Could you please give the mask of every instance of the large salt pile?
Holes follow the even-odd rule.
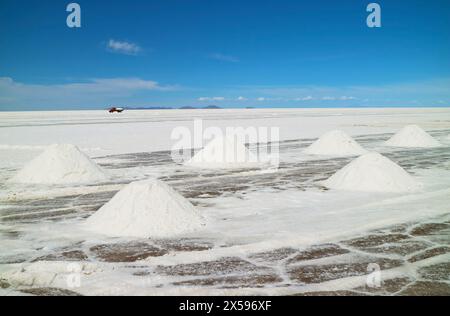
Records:
[[[68,144],[56,144],[50,146],[41,154],[31,161],[10,180],[9,182],[31,184],[63,184],[100,182],[109,179],[99,166],[75,146]]]
[[[119,237],[123,236],[147,238],[152,237],[168,237],[197,230],[204,225],[204,221],[190,202],[163,182],[156,180],[146,180],[131,183],[120,191],[107,203],[88,219],[85,225],[87,229],[103,234],[113,236]]]
[[[412,191],[420,188],[420,184],[409,174],[401,167],[387,158],[375,152],[370,152],[357,158],[340,170],[327,180],[322,183],[327,187],[333,189],[356,191],[381,192],[403,192]]]
[[[188,161],[184,165],[203,168],[240,168],[253,167],[258,165],[258,160],[257,156],[251,153],[242,143],[237,140],[237,137],[225,136],[227,137],[218,137],[214,139]]]
[[[348,135],[344,132],[339,130],[333,130],[325,134],[303,151],[308,154],[318,155],[341,156],[354,156],[363,154],[367,152],[366,150],[362,148],[359,144]]]
[[[388,146],[401,147],[429,148],[442,146],[438,141],[417,125],[408,125],[403,128],[387,141],[384,144]]]

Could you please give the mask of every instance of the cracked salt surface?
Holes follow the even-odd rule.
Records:
[[[354,137],[365,148],[378,151],[404,168],[425,185],[421,192],[412,194],[359,193],[328,190],[319,184],[353,159],[312,157],[301,153],[314,139],[284,141],[280,143],[281,164],[279,170],[270,172],[249,169],[233,170],[189,170],[173,163],[169,152],[143,153],[110,156],[94,159],[98,164],[120,180],[100,185],[81,187],[60,186],[55,188],[39,187],[30,195],[20,191],[19,187],[3,186],[1,190],[0,227],[0,284],[3,292],[16,291],[34,295],[113,294],[186,294],[207,295],[221,294],[372,295],[450,294],[450,210],[448,206],[450,187],[450,147],[408,150],[383,147],[382,143],[390,134],[379,134]],[[153,176],[166,182],[191,201],[209,222],[205,230],[173,239],[112,238],[83,231],[80,224],[105,203],[127,183]],[[382,270],[382,285],[379,289],[366,287],[367,267],[369,263],[377,263]],[[69,288],[67,284],[68,268],[73,262],[81,266],[81,288]],[[431,133],[437,138],[449,134],[448,129]]]

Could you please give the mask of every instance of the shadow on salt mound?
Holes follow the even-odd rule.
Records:
[[[354,191],[379,192],[407,192],[417,190],[421,188],[421,184],[417,182],[414,178],[401,167],[389,159],[375,152],[370,152],[355,159],[328,179],[323,182],[324,186],[331,189]]]
[[[438,141],[417,125],[409,125],[406,126],[385,142],[385,146],[400,147],[427,148],[438,147],[443,145]]]
[[[7,182],[15,183],[30,184],[65,184],[88,183],[108,181],[108,177],[101,168],[77,147],[69,144],[55,144],[50,146],[41,154],[31,161],[11,179]]]
[[[354,156],[361,155],[368,152],[363,148],[351,137],[344,132],[339,130],[334,130],[329,132],[328,132],[322,136],[307,148],[306,148],[303,153],[315,155],[338,156]]]
[[[237,137],[217,137],[207,144],[204,148],[194,155],[190,160],[185,163],[185,166],[210,169],[231,168],[235,169],[246,168],[255,168],[260,167],[266,163],[258,160],[258,157],[249,151],[246,146],[237,140]]]
[[[190,202],[166,184],[158,180],[145,180],[131,183],[120,191],[107,203],[91,216],[83,226],[87,229],[94,232],[115,237],[135,237],[146,238],[155,237],[164,238],[195,231],[201,229],[205,224],[203,219]]]

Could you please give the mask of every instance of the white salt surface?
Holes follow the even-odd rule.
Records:
[[[407,125],[387,141],[385,143],[386,146],[401,147],[428,148],[437,147],[443,146],[439,142],[430,135],[420,127],[416,125]]]
[[[108,178],[98,165],[76,147],[76,146],[68,144],[56,144],[50,146],[42,153],[31,161],[9,181],[14,183],[35,184],[63,184],[84,183],[99,182],[107,180]]]
[[[368,152],[358,144],[354,139],[344,132],[339,130],[333,130],[325,134],[307,148],[305,149],[304,153],[316,155],[341,156],[349,156],[360,155]]]
[[[258,165],[258,160],[257,156],[250,152],[245,145],[238,141],[237,137],[225,136],[227,137],[217,137],[207,144],[204,148],[194,155],[190,160],[184,164],[188,166],[202,168],[242,168],[256,166]]]
[[[283,191],[260,190],[244,195],[232,194],[209,199],[207,204],[197,206],[209,225],[195,233],[195,237],[216,240],[215,245],[227,245],[204,251],[181,252],[134,263],[136,267],[146,265],[151,270],[161,264],[191,263],[218,259],[224,256],[241,256],[246,258],[250,253],[284,247],[306,247],[313,244],[339,241],[375,229],[412,221],[425,221],[447,213],[450,193],[450,170],[433,166],[429,169],[414,170],[415,177],[425,186],[423,190],[411,193],[382,193],[308,189],[304,191],[293,188]],[[112,154],[135,153],[170,149],[172,145],[170,135],[173,128],[179,126],[192,127],[192,117],[203,117],[205,126],[218,126],[222,128],[229,126],[279,126],[281,140],[305,138],[316,138],[327,131],[335,129],[343,130],[350,135],[370,135],[396,132],[407,123],[413,122],[428,130],[450,130],[450,108],[433,109],[294,109],[162,111],[129,111],[120,116],[110,116],[103,111],[4,113],[0,113],[0,143],[9,145],[0,148],[0,173],[7,175],[38,154],[38,147],[26,150],[27,146],[44,146],[54,143],[72,143],[82,148],[98,148],[88,152],[92,157]],[[82,287],[74,290],[85,295],[105,294],[124,295],[166,294],[179,295],[245,294],[264,295],[297,293],[299,289],[308,290],[306,285],[281,287],[222,289],[175,287],[172,283],[186,280],[185,277],[152,274],[144,279],[131,276],[129,264],[95,262],[96,267],[82,272]],[[66,219],[62,215],[60,221],[37,221],[31,225],[4,221],[8,215],[0,212],[0,229],[20,232],[19,238],[0,237],[0,248],[3,257],[19,254],[35,257],[42,254],[35,249],[58,249],[79,242],[86,253],[95,244],[113,242],[118,240],[79,229],[81,219]],[[9,275],[7,282],[19,281],[36,286],[67,287],[68,261],[53,264],[46,263],[0,264],[0,278]],[[42,188],[42,192],[31,192],[36,198],[42,196],[84,194],[121,189],[120,185],[94,188],[86,187]],[[340,279],[315,285],[317,290],[343,289]],[[136,168],[136,173],[150,175],[156,171],[163,175],[166,170],[160,166]],[[287,149],[286,153],[281,152],[281,161],[298,159],[300,151]],[[129,180],[130,168],[116,169],[117,178]],[[366,148],[388,150],[385,146],[381,148],[368,144]],[[3,183],[2,193],[9,189],[8,184]],[[25,191],[22,198],[30,198]],[[7,202],[1,201],[0,210]],[[365,285],[365,275],[360,282]],[[383,270],[384,277],[389,271]]]
[[[204,225],[204,221],[191,203],[165,183],[157,180],[145,180],[131,183],[119,192],[107,203],[88,219],[85,226],[90,230],[102,234],[119,237],[123,236],[149,238],[147,237],[169,237],[198,230]]]
[[[383,192],[405,192],[417,190],[420,186],[405,170],[395,163],[387,158],[375,152],[371,152],[357,158],[350,163],[324,182],[322,183],[327,187],[333,189],[354,191]]]

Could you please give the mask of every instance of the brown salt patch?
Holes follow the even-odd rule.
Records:
[[[308,292],[295,294],[294,296],[366,296],[367,294],[350,291],[341,290],[339,291],[324,291]]]
[[[377,258],[364,258],[367,259],[363,262],[340,263],[321,265],[304,265],[295,267],[288,270],[288,273],[291,279],[303,283],[319,283],[332,280],[355,276],[366,275],[370,273],[367,270],[369,264],[374,263],[378,264],[382,270],[397,267],[402,265],[404,261],[398,260],[394,260],[382,258],[383,259]]]
[[[2,279],[0,279],[0,287],[1,289],[5,289],[10,287],[10,285],[6,280]]]
[[[137,271],[132,273],[132,275],[137,276],[141,276],[139,277],[146,276],[147,276],[151,274],[151,272],[147,270],[140,270],[142,271]]]
[[[385,253],[402,255],[403,256],[411,254],[418,251],[423,250],[430,246],[424,242],[408,240],[404,240],[399,242],[399,243],[383,245],[377,247],[373,247],[361,248],[362,251],[373,253]]]
[[[160,266],[156,267],[156,272],[167,275],[189,276],[212,275],[239,273],[266,272],[270,270],[268,267],[260,267],[236,257],[228,257],[218,260],[188,264],[184,264],[169,266]]]
[[[55,254],[52,254],[40,257],[33,260],[32,262],[43,261],[83,261],[88,259],[88,257],[83,251],[79,250],[73,250],[71,251],[67,251]]]
[[[143,242],[128,242],[124,243],[110,244],[99,245],[89,248],[99,260],[107,262],[133,262],[145,259],[149,257],[156,257],[166,255],[167,251],[156,247],[153,245]]]
[[[429,266],[421,268],[417,271],[422,278],[430,280],[435,280],[450,281],[450,262],[444,262],[446,263],[442,263]]]
[[[440,223],[426,223],[416,227],[411,230],[410,234],[416,236],[423,236],[436,234],[436,233],[446,229],[450,228],[450,224]]]
[[[82,296],[81,294],[68,290],[64,289],[54,288],[30,288],[32,289],[27,289],[21,290],[21,292],[38,296]]]
[[[19,237],[20,237],[21,233],[18,231],[10,230],[6,230],[4,231],[0,231],[0,234],[7,238],[11,238],[16,239]]]
[[[410,225],[404,224],[403,225],[399,225],[391,227],[389,228],[391,229],[389,229],[391,233],[406,233],[407,230],[409,226]]]
[[[287,264],[290,264],[302,261],[317,259],[349,253],[348,249],[344,249],[337,245],[333,244],[326,244],[322,245],[314,246],[303,251],[299,252],[299,254],[292,258],[288,260]]]
[[[271,284],[275,283],[282,282],[282,279],[278,276],[274,274],[265,274],[257,275],[249,274],[251,275],[230,276],[214,278],[196,279],[173,283],[173,285],[180,286],[216,286],[220,285],[227,288],[232,287],[261,287],[267,284]]]
[[[418,281],[410,285],[406,289],[399,293],[399,295],[410,296],[446,296],[450,295],[450,285],[446,283],[441,282],[423,281]]]
[[[168,251],[186,252],[191,251],[204,251],[213,248],[213,244],[206,242],[197,240],[183,239],[177,240],[155,240],[155,244]]]
[[[401,234],[386,234],[384,235],[370,235],[345,241],[343,243],[352,247],[361,248],[374,247],[382,245],[388,243],[394,243],[409,238],[407,235]]]
[[[414,280],[410,278],[395,278],[386,280],[382,280],[380,287],[370,287],[366,285],[361,287],[355,288],[354,290],[362,292],[365,292],[378,295],[387,295],[395,293],[399,291],[407,285],[413,282],[414,282]]]
[[[298,252],[298,250],[291,248],[279,248],[281,249],[276,249],[272,251],[263,252],[251,254],[249,258],[254,260],[271,261],[271,262],[276,261],[283,260],[294,254]]]
[[[23,256],[19,255],[18,256],[14,256],[2,258],[0,258],[0,264],[17,264],[26,262],[27,260],[28,259]]]
[[[409,262],[415,262],[430,258],[436,256],[448,253],[450,252],[450,247],[435,247],[437,248],[428,249],[408,259]]]

